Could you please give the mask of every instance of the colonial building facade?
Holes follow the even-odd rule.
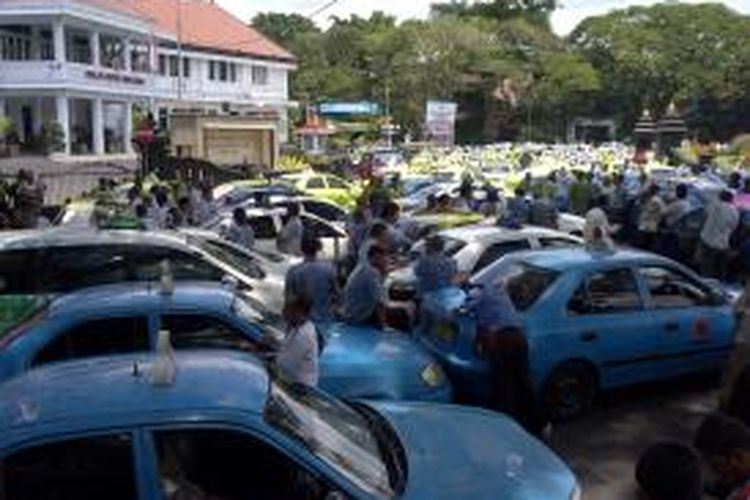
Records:
[[[285,140],[288,99],[288,75],[295,67],[294,57],[256,32],[209,0],[0,0],[0,114],[10,117],[20,143],[30,145],[49,124],[62,131],[64,156],[130,154],[134,114],[150,112],[163,123],[175,114],[260,116],[264,123],[270,123],[276,142]]]

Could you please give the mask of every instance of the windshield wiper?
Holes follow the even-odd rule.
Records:
[[[370,429],[373,433],[388,471],[390,486],[397,495],[401,495],[406,488],[408,473],[408,463],[405,451],[395,430],[380,414],[365,404],[356,402],[347,402],[346,404],[363,417]]]

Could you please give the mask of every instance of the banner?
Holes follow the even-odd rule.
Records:
[[[380,106],[376,103],[365,101],[359,102],[332,102],[322,103],[318,105],[319,113],[322,115],[361,115],[374,116],[380,114]]]
[[[428,139],[441,145],[446,146],[450,146],[454,144],[455,138],[455,125],[458,106],[456,103],[444,101],[428,101],[426,112],[426,127],[428,135]]]

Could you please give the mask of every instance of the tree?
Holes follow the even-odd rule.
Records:
[[[739,113],[747,109],[748,97],[747,81],[750,76],[750,20],[721,4],[698,4],[665,3],[649,7],[634,7],[587,19],[572,33],[569,40],[573,48],[598,70],[602,78],[602,91],[595,102],[599,113],[617,117],[621,123],[621,129],[630,130],[644,106],[660,114],[673,99],[680,108],[688,112],[688,122],[700,135],[717,139],[727,139],[749,125],[747,116]]]
[[[320,31],[311,19],[298,14],[268,13],[258,13],[252,20],[251,25],[259,32],[273,41],[281,45],[291,49],[296,43],[297,39],[300,35],[312,33],[320,33]]]

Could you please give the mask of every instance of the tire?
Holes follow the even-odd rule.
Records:
[[[598,379],[595,369],[584,362],[566,362],[554,369],[542,386],[541,399],[541,404],[549,419],[554,422],[568,421],[577,418],[589,410],[595,402],[598,392]]]

